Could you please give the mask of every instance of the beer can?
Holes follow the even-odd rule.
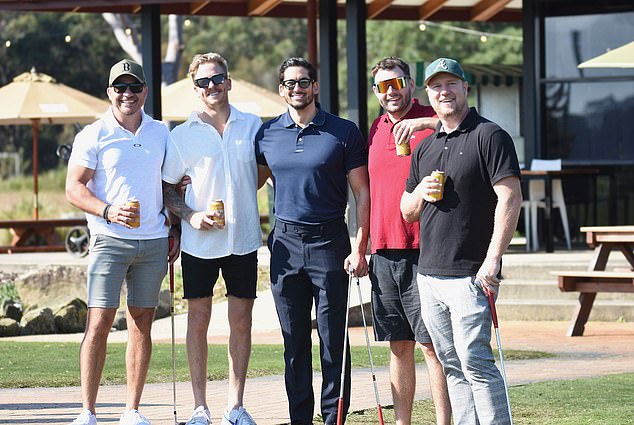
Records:
[[[445,181],[445,172],[437,170],[436,170],[431,173],[431,177],[437,179],[441,186],[440,189],[440,193],[434,194],[432,194],[429,196],[438,201],[442,200],[443,198],[444,187]]]
[[[404,156],[409,156],[411,153],[411,149],[409,141],[405,142],[403,142],[399,144],[396,144],[396,150],[397,156],[401,157]]]
[[[224,208],[224,204],[222,200],[213,200],[209,205],[209,209],[212,213],[215,212],[219,217],[215,218],[216,223],[219,225],[224,226],[225,224]]]
[[[135,215],[128,224],[132,227],[136,228],[140,227],[140,203],[135,197],[127,201],[127,206],[135,209],[136,210],[136,214]]]

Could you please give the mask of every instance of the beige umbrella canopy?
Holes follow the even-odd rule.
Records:
[[[11,83],[0,88],[0,125],[14,125],[31,124],[33,131],[33,165],[34,187],[34,218],[38,220],[38,129],[40,122],[50,124],[81,123],[92,122],[108,109],[109,103],[72,88],[56,82],[55,79],[45,74],[39,73],[33,68],[30,72],[24,73],[14,78]]]
[[[284,113],[287,108],[283,99],[277,94],[249,82],[231,77],[232,88],[229,94],[229,100],[231,104],[241,111],[252,113],[262,118],[270,118]],[[200,101],[194,92],[192,80],[188,77],[172,84],[162,89],[162,116],[165,121],[183,121],[187,119],[193,110],[198,110],[200,106]]]
[[[613,49],[608,52],[586,61],[578,65],[578,68],[634,68],[634,41],[617,48]]]

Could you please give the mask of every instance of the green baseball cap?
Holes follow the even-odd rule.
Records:
[[[116,79],[123,75],[130,75],[134,77],[141,83],[146,83],[146,80],[143,69],[141,65],[131,60],[123,59],[112,66],[110,70],[109,79],[109,86],[111,86]]]
[[[436,75],[440,73],[447,73],[452,74],[456,76],[462,80],[466,80],[465,74],[461,66],[456,60],[448,58],[438,58],[428,65],[425,71],[425,79],[424,84],[427,85],[430,79]]]

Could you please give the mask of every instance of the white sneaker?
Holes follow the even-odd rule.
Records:
[[[131,410],[125,413],[121,416],[119,424],[122,425],[151,425],[150,421],[146,417],[139,413],[139,411],[135,409],[131,409]]]
[[[86,409],[81,412],[81,414],[70,424],[73,425],[97,425],[97,421],[96,417],[90,410]]]
[[[189,419],[186,423],[186,425],[211,425],[211,415],[208,409],[201,405],[195,409]]]
[[[224,413],[221,425],[257,425],[252,416],[248,413],[245,408],[241,406],[238,408],[234,408],[229,412]]]

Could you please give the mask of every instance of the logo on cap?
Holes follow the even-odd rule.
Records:
[[[445,60],[443,59],[442,59],[439,64],[440,67],[446,70],[448,69],[448,67]]]
[[[123,71],[130,71],[130,64],[128,62],[124,62],[123,65]]]

